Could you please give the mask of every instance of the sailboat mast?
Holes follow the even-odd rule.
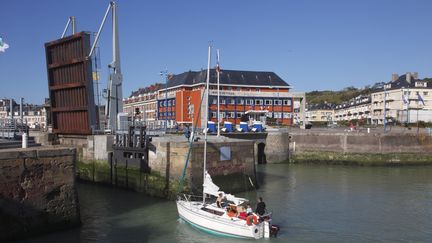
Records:
[[[210,70],[211,50],[211,44],[209,44],[208,51],[208,59],[207,74],[206,83],[205,96],[206,94],[205,101],[205,113],[204,138],[204,152],[203,171],[203,204],[205,204],[205,195],[204,188],[206,173],[206,166],[207,158],[206,154],[207,150],[207,130],[208,118],[209,98],[209,90]]]
[[[217,136],[219,139],[220,135],[220,72],[219,55],[219,49],[217,49],[217,65],[216,69],[217,73]]]

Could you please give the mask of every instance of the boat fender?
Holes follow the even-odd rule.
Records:
[[[246,218],[246,222],[248,226],[252,225],[252,219],[255,226],[256,225],[258,224],[257,217],[254,215],[250,215]]]

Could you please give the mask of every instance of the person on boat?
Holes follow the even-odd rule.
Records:
[[[223,206],[223,202],[224,198],[223,193],[219,193],[219,195],[217,199],[216,198],[216,203],[217,207],[222,208]]]
[[[259,201],[256,208],[255,212],[260,216],[264,215],[266,211],[266,206],[264,202],[262,197],[259,197]]]
[[[227,215],[232,218],[233,217],[237,217],[238,215],[237,207],[234,205],[230,205],[227,210]]]
[[[243,206],[240,206],[239,211],[238,209],[239,215],[237,216],[241,219],[246,220],[247,215],[246,210],[247,209]]]
[[[253,214],[252,208],[251,208],[250,204],[247,204],[246,214],[249,216],[249,215]]]

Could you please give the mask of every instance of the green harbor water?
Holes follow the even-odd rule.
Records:
[[[258,166],[257,171],[260,188],[255,192],[242,193],[237,195],[251,198],[254,205],[257,196],[262,196],[274,215],[273,223],[281,227],[278,237],[270,240],[275,242],[432,242],[432,166],[404,167],[366,167],[274,164]],[[26,240],[26,242],[196,242],[242,242],[255,241],[219,237],[204,233],[192,227],[178,218],[175,202],[147,197],[142,194],[108,187],[79,183],[78,188],[81,209],[82,227],[41,236]],[[269,240],[260,240],[258,242],[268,242]]]

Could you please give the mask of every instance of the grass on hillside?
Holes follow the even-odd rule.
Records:
[[[347,101],[360,95],[367,95],[371,93],[372,89],[373,88],[367,87],[366,87],[362,89],[358,89],[354,87],[349,87],[339,91],[313,91],[306,93],[306,99],[309,105],[310,104],[319,104],[323,103],[340,104],[345,101]]]

